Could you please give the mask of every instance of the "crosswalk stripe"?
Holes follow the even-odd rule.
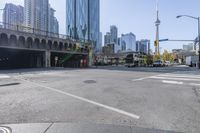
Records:
[[[168,84],[175,84],[182,85],[183,83],[184,82],[171,81],[167,80],[163,80],[162,82]]]

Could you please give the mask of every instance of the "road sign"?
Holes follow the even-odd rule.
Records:
[[[159,40],[159,42],[168,41],[170,40],[168,39],[163,39]]]

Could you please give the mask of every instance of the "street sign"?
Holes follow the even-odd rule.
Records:
[[[159,42],[168,41],[170,40],[168,39],[163,39],[159,40]]]

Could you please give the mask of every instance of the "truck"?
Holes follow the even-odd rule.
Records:
[[[187,56],[186,59],[186,65],[190,66],[191,67],[195,67],[198,62],[199,58],[198,56]]]

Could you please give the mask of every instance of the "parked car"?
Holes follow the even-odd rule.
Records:
[[[155,61],[153,64],[153,67],[165,67],[165,65],[162,61],[158,60],[159,61]]]
[[[171,62],[169,61],[165,61],[165,66],[171,66]]]
[[[136,67],[136,64],[134,63],[127,63],[129,64],[125,64],[125,67],[131,68],[132,67]]]

